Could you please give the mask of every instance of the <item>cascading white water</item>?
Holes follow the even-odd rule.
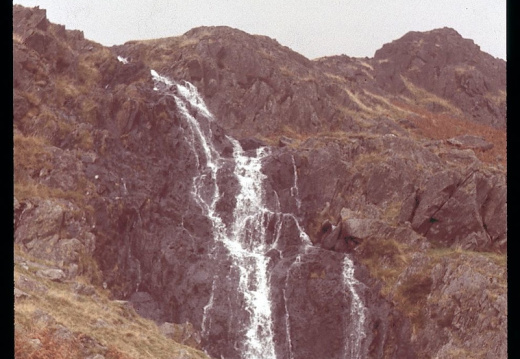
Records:
[[[298,175],[295,160],[293,155],[292,157],[293,170],[294,176],[294,180],[293,185],[290,190],[291,192],[291,197],[292,195],[295,199],[297,206],[298,211],[300,211],[301,207],[301,200],[299,197],[298,187],[297,183],[298,181]]]
[[[235,175],[239,181],[240,188],[234,213],[234,221],[231,236],[225,240],[232,256],[240,271],[240,278],[239,287],[244,295],[247,310],[250,314],[250,324],[247,331],[244,357],[251,358],[276,358],[273,339],[269,281],[267,269],[269,258],[264,255],[268,250],[266,242],[266,219],[271,212],[265,207],[263,196],[263,180],[265,176],[261,171],[262,165],[261,160],[267,154],[264,148],[256,149],[256,157],[249,157],[244,154],[238,141],[230,138],[233,145],[236,164],[235,169]]]
[[[286,333],[287,347],[289,355],[289,359],[294,359],[291,337],[291,331],[290,316],[287,304],[288,303],[288,299],[286,295],[286,288],[288,288],[288,283],[291,272],[292,267],[301,263],[301,256],[302,255],[298,254],[294,262],[290,266],[287,272],[285,280],[285,287],[282,292],[283,292],[284,307],[285,313],[285,323]]]
[[[238,273],[238,290],[243,297],[243,308],[249,316],[244,322],[244,338],[242,343],[234,343],[240,350],[241,357],[245,359],[276,359],[273,322],[270,295],[271,291],[268,267],[270,259],[266,254],[273,249],[280,253],[284,246],[279,247],[280,233],[285,221],[293,221],[299,233],[301,253],[305,254],[313,245],[294,214],[281,212],[279,203],[275,211],[269,209],[265,204],[263,182],[266,176],[262,172],[262,160],[269,154],[267,148],[258,148],[255,153],[245,154],[238,141],[228,137],[233,146],[234,173],[239,185],[232,221],[227,226],[217,210],[217,205],[222,195],[218,183],[219,172],[223,169],[224,162],[212,141],[211,129],[209,123],[215,120],[194,86],[189,83],[178,84],[152,70],[152,76],[155,82],[154,89],[174,98],[177,108],[189,127],[189,137],[199,173],[193,178],[192,195],[207,217],[211,221],[214,239],[226,248],[233,267]],[[364,337],[365,308],[355,288],[360,284],[354,277],[354,265],[346,255],[343,264],[343,279],[345,290],[350,292],[352,303],[350,317],[354,319],[347,329],[347,336],[345,346],[345,358],[359,358],[361,354],[361,343]],[[202,334],[207,335],[211,330],[212,321],[211,316],[212,308],[218,304],[218,276],[215,275],[209,300],[203,309]],[[286,315],[285,326],[290,359],[294,358],[291,340],[291,328],[285,288],[282,292]],[[299,211],[301,205],[298,190],[296,165],[293,157],[294,182],[290,190]],[[268,245],[267,223],[274,219],[274,230],[272,241]],[[300,263],[301,256],[299,254],[291,267]],[[288,275],[284,286],[288,287]]]
[[[214,295],[215,289],[215,280],[214,278],[212,285],[212,289],[210,297],[207,304],[204,306],[203,311],[203,317],[201,325],[202,333],[203,335],[207,333],[208,330],[211,325],[211,319],[209,315],[208,314],[209,309],[213,306]]]
[[[345,335],[346,340],[345,345],[345,359],[356,359],[361,358],[361,348],[362,340],[366,337],[365,328],[364,326],[366,317],[365,313],[366,309],[356,289],[356,287],[360,285],[359,281],[354,276],[354,264],[346,254],[343,261],[343,280],[345,289],[350,293],[351,300],[350,313],[350,317],[354,320],[350,321],[352,325],[347,325]]]
[[[239,272],[238,288],[244,297],[245,309],[249,314],[249,321],[241,354],[243,358],[276,358],[273,339],[269,281],[267,270],[269,258],[264,255],[268,250],[266,242],[266,219],[273,213],[265,207],[263,197],[263,180],[265,176],[261,171],[263,158],[267,153],[265,148],[258,149],[254,157],[246,156],[237,140],[227,137],[233,145],[235,165],[234,173],[240,184],[232,224],[228,229],[216,210],[216,205],[221,196],[217,181],[218,173],[222,165],[222,161],[212,142],[210,129],[203,129],[193,114],[194,111],[209,121],[213,121],[213,117],[194,86],[188,83],[181,85],[152,71],[152,75],[156,83],[156,90],[162,90],[174,98],[180,112],[187,122],[205,157],[205,163],[201,164],[199,154],[195,152],[200,172],[193,180],[193,193],[194,197],[212,223],[214,239],[222,243],[228,250],[234,266]],[[210,324],[208,313],[214,304],[215,281],[209,302],[204,308],[203,331],[207,331]]]

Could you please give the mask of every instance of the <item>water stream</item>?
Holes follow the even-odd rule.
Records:
[[[362,340],[366,337],[365,329],[366,309],[360,297],[356,288],[361,284],[354,276],[354,265],[351,259],[346,254],[343,261],[343,275],[344,287],[350,294],[351,298],[350,315],[353,320],[350,324],[346,326],[345,337],[345,358],[357,359],[361,359],[362,350],[361,349]]]
[[[156,90],[174,98],[178,110],[190,129],[189,139],[195,155],[198,174],[193,178],[192,193],[193,197],[211,223],[214,241],[221,244],[227,250],[232,269],[238,275],[238,283],[234,284],[241,297],[237,302],[243,308],[235,308],[247,312],[248,319],[239,321],[242,328],[232,328],[241,334],[241,343],[234,343],[243,359],[277,359],[273,324],[269,266],[271,258],[266,254],[274,249],[281,253],[278,242],[282,227],[286,221],[292,221],[299,233],[302,252],[312,245],[295,215],[290,213],[281,213],[279,204],[272,210],[266,204],[263,182],[266,176],[262,171],[263,161],[269,154],[269,149],[265,147],[245,152],[238,141],[230,137],[226,137],[233,149],[232,159],[234,163],[233,174],[238,184],[236,199],[231,222],[226,222],[217,209],[217,205],[224,193],[218,184],[226,161],[217,150],[212,140],[211,123],[215,119],[194,86],[186,82],[178,83],[158,74],[152,70]],[[351,318],[356,318],[356,328],[349,328],[362,333],[364,322],[364,308],[355,288],[358,284],[353,275],[353,265],[346,256],[343,265],[343,275],[345,290],[352,296]],[[210,298],[204,308],[202,324],[202,336],[210,334],[213,322],[212,315],[222,298],[216,294],[220,285],[219,278],[215,273],[213,280]],[[345,347],[345,358],[359,358],[361,339],[352,339],[347,335]],[[291,340],[291,329],[285,289],[283,295],[285,310],[285,332],[290,358],[294,358]],[[301,206],[298,190],[296,165],[293,157],[294,182],[290,190],[299,211]],[[274,233],[268,233],[268,223],[274,223]]]

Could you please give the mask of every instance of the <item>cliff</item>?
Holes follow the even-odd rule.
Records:
[[[339,56],[310,60],[269,38],[226,27],[201,27],[178,37],[128,43],[108,49],[46,19],[45,10],[13,6],[14,216],[16,289],[35,297],[42,285],[52,294],[39,301],[23,295],[16,298],[17,338],[31,334],[30,310],[52,311],[56,291],[74,291],[74,282],[86,282],[92,294],[76,293],[73,309],[105,296],[107,312],[118,312],[116,299],[127,301],[128,310],[167,326],[180,326],[187,336],[175,339],[204,350],[213,357],[238,358],[251,347],[241,323],[253,321],[246,290],[235,287],[242,280],[239,261],[218,231],[234,231],[242,196],[240,160],[262,156],[261,171],[263,203],[254,208],[262,215],[262,231],[250,236],[252,242],[265,241],[272,327],[273,349],[277,358],[344,357],[347,350],[362,358],[503,358],[507,357],[506,251],[507,247],[505,62],[482,52],[473,42],[446,28],[423,33],[412,32],[378,50],[372,60]],[[130,357],[172,357],[164,352],[145,353],[108,345],[109,336],[102,330],[95,334],[99,354],[109,358],[119,351]],[[60,272],[61,288],[35,275],[39,263]],[[110,327],[124,326],[144,319],[136,317],[128,322],[111,317]],[[350,310],[359,300],[364,306],[363,316]],[[51,313],[61,326],[71,326],[59,313]],[[188,348],[179,357],[203,355]],[[70,328],[78,341],[85,328]],[[189,91],[184,103],[179,91]],[[24,287],[22,276],[34,284]],[[351,334],[360,340],[345,341]]]

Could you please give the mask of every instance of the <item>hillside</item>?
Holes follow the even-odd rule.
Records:
[[[476,44],[448,28],[409,33],[378,50],[373,58],[354,58],[343,55],[310,60],[272,39],[225,27],[197,27],[178,37],[132,42],[108,48],[84,38],[83,34],[49,22],[43,9],[13,6],[13,91],[15,282],[15,297],[17,358],[29,357],[32,350],[54,350],[54,357],[128,358],[271,357],[275,358],[348,357],[371,358],[507,358],[506,94],[505,62],[481,51]],[[262,313],[253,298],[260,292],[268,293],[268,312]],[[59,280],[38,275],[38,270],[59,275]],[[243,238],[238,251],[232,238]]]

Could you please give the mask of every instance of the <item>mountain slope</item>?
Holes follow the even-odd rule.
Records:
[[[506,248],[505,63],[481,52],[475,45],[448,28],[408,34],[380,49],[372,60],[337,56],[311,61],[268,38],[225,27],[196,28],[179,37],[130,42],[109,49],[83,38],[83,34],[48,22],[44,10],[13,7],[13,76],[15,191],[15,241],[21,252],[49,261],[72,282],[80,276],[98,287],[105,284],[115,298],[129,300],[139,314],[158,322],[189,323],[202,336],[201,345],[211,356],[239,357],[241,332],[226,324],[235,314],[245,316],[245,311],[214,304],[211,330],[206,327],[209,304],[216,298],[237,297],[231,285],[215,292],[215,277],[229,270],[229,258],[213,260],[226,251],[212,242],[215,226],[193,193],[194,178],[201,176],[202,148],[169,88],[160,92],[150,70],[179,82],[189,81],[195,85],[215,120],[206,124],[200,110],[188,109],[205,128],[222,164],[222,174],[217,183],[223,194],[214,208],[225,224],[232,220],[237,199],[234,148],[228,136],[236,138],[250,155],[257,147],[269,145],[269,154],[262,163],[267,200],[278,205],[277,210],[299,220],[312,243],[308,254],[295,253],[299,230],[292,224],[279,233],[282,254],[269,253],[273,324],[279,357],[342,356],[346,334],[338,329],[338,318],[355,318],[343,310],[353,300],[344,289],[343,256],[353,257],[356,279],[364,284],[360,295],[367,305],[366,335],[359,349],[370,358],[461,357],[506,357]],[[15,276],[26,275],[15,256]],[[278,228],[273,221],[266,230]]]

